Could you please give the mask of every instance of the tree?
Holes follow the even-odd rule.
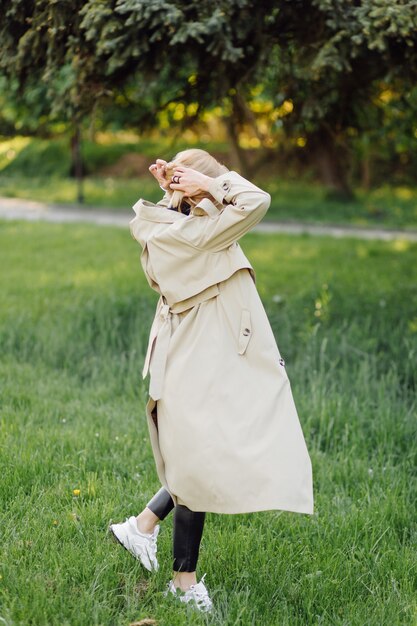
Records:
[[[316,162],[324,182],[344,196],[351,195],[347,178],[348,164],[349,133],[355,135],[368,132],[374,123],[377,127],[382,121],[370,112],[383,82],[385,86],[395,82],[404,91],[411,90],[417,78],[417,4],[412,0],[362,0],[356,3],[349,0],[315,0],[292,2],[292,16],[288,11],[285,32],[279,32],[267,71],[260,74],[266,83],[266,92],[278,106],[285,100],[294,102],[294,111],[282,121],[288,135],[304,135],[310,154]]]
[[[104,103],[120,94],[132,105],[138,127],[143,128],[153,124],[157,113],[172,102],[198,103],[195,118],[206,108],[230,98],[232,103],[226,125],[238,156],[242,157],[236,131],[238,112],[234,96],[234,86],[239,83],[250,83],[251,76],[267,52],[267,42],[265,38],[265,21],[274,3],[266,0],[261,9],[253,0],[222,0],[215,5],[207,0],[196,2],[156,0],[150,3],[145,0],[95,0],[57,3],[52,0],[40,0],[29,4],[24,0],[10,0],[0,7],[0,44],[1,48],[0,69],[7,75],[16,79],[23,90],[31,76],[47,85],[52,114],[59,114],[74,122],[75,130],[83,115],[90,113],[99,102]]]
[[[269,157],[271,149],[251,106],[253,88],[264,84],[264,97],[271,100],[274,114],[285,105],[288,110],[279,120],[288,138],[302,138],[326,185],[347,197],[350,193],[348,178],[350,135],[367,131],[369,122],[375,116],[363,114],[372,106],[381,83],[401,85],[400,89],[409,90],[417,75],[416,61],[417,25],[415,0],[268,0],[260,3],[255,0],[218,0],[215,4],[208,0],[79,0],[59,2],[52,0],[6,0],[0,7],[0,71],[17,81],[23,91],[29,80],[45,83],[52,115],[64,116],[72,124],[75,137],[79,131],[80,120],[98,107],[121,98],[138,129],[154,126],[157,113],[173,102],[198,105],[189,116],[195,120],[208,108],[218,104],[223,107],[225,122],[234,151],[243,172],[254,171],[239,143],[239,132],[243,125],[251,125],[263,148],[258,164]]]

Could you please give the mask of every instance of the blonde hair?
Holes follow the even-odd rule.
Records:
[[[165,178],[171,182],[175,169],[179,166],[189,167],[208,176],[216,177],[229,171],[227,167],[218,161],[206,151],[202,149],[192,148],[177,153],[173,160],[168,163],[165,168]],[[171,206],[175,208],[180,212],[184,198],[184,191],[172,190]],[[207,192],[190,197],[188,195],[185,200],[190,204],[195,206],[201,199],[208,196]]]

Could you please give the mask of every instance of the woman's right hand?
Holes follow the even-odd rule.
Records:
[[[167,165],[167,161],[160,159],[156,159],[156,162],[149,167],[149,170],[156,179],[158,183],[163,189],[167,191],[172,191],[169,187],[170,180],[169,182],[165,176],[165,166]]]

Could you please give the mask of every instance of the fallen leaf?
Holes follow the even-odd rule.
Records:
[[[139,595],[141,598],[147,592],[149,585],[149,581],[148,581],[144,579],[138,583],[136,587],[136,591]]]

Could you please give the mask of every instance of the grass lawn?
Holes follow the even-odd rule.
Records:
[[[416,461],[417,246],[403,241],[371,242],[316,237],[249,234],[240,242],[256,270],[258,287],[286,364],[313,464],[316,512],[311,516],[274,511],[234,515],[207,514],[197,575],[207,572],[206,582],[217,609],[211,618],[189,611],[161,595],[171,575],[172,515],[163,522],[158,547],[160,570],[152,575],[107,536],[107,525],[139,512],[158,487],[144,413],[147,385],[140,373],[157,295],[151,291],[139,265],[139,247],[126,230],[82,225],[0,222],[0,273],[1,481],[0,624],[25,626],[127,626],[138,619],[153,618],[159,626],[211,624],[218,626],[307,626],[413,626],[417,619],[416,571],[417,559],[416,488],[412,478]]]

